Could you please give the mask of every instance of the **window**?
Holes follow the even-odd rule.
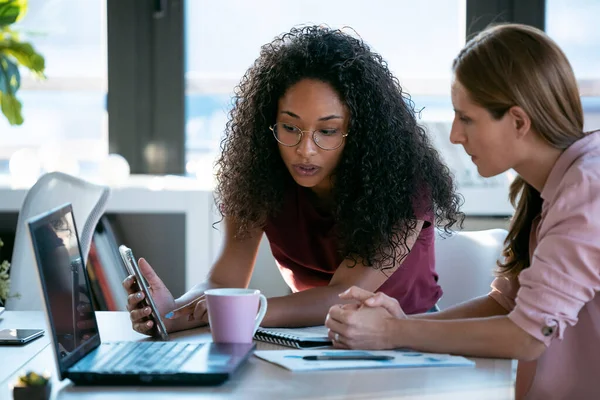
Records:
[[[35,81],[24,74],[22,86],[17,95],[23,104],[24,123],[20,126],[10,126],[4,118],[0,115],[0,172],[6,172],[9,158],[19,149],[29,148],[37,152],[42,165],[50,169],[57,168],[76,173],[78,169],[84,171],[91,161],[97,161],[108,153],[108,142],[105,107],[107,71],[106,63],[105,2],[101,0],[29,0],[28,14],[15,26],[45,58],[47,81]],[[65,160],[69,160],[70,168],[66,167]]]
[[[585,116],[585,130],[600,129],[600,30],[598,26],[597,16],[600,15],[600,3],[596,0],[546,0],[546,31],[558,44],[562,48],[572,65],[579,83]]]
[[[546,0],[546,30],[549,36],[554,39],[567,55],[575,71],[577,78],[582,81],[593,81],[600,82],[600,30],[598,26],[597,16],[600,15],[600,3],[596,0],[575,0],[571,1],[561,0]],[[594,91],[590,86],[581,89],[589,91],[583,95],[600,95],[600,87],[596,86]]]

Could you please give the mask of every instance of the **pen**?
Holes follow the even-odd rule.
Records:
[[[310,361],[330,361],[328,360],[337,361],[389,361],[394,359],[394,356],[378,355],[350,355],[340,355],[318,356],[314,355],[301,357],[303,360]]]

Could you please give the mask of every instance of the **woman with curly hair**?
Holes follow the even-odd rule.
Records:
[[[424,312],[434,308],[441,294],[434,268],[434,224],[441,223],[447,229],[463,218],[458,210],[460,197],[455,193],[452,178],[424,131],[417,123],[410,101],[380,55],[373,52],[363,41],[338,30],[313,26],[292,30],[263,46],[259,57],[246,73],[236,90],[219,161],[217,196],[225,227],[224,246],[206,281],[175,300],[144,260],[140,265],[153,288],[159,309],[165,313],[187,304],[210,287],[248,287],[260,240],[265,232],[281,273],[294,293],[286,296],[271,298],[262,326],[307,326],[323,324],[328,308],[339,301],[338,294],[354,285],[370,290],[378,289],[397,299],[409,313]],[[189,328],[207,322],[205,304],[193,304],[167,314],[167,329],[172,331]],[[153,323],[146,320],[149,311],[139,308],[130,277],[123,283],[130,293],[129,302],[134,330],[150,333]]]

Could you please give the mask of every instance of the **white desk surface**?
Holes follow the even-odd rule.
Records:
[[[342,399],[462,399],[513,399],[513,374],[510,360],[476,359],[476,367],[330,371],[294,373],[252,356],[231,380],[218,387],[95,387],[74,386],[69,380],[57,381],[52,349],[47,337],[22,348],[29,354],[24,358],[18,358],[12,349],[0,348],[0,358],[4,365],[9,365],[13,375],[3,374],[0,384],[0,399],[12,399],[10,384],[20,372],[31,369],[38,372],[49,371],[53,374],[53,390],[52,399],[143,399],[147,400],[180,398],[199,399],[319,399],[335,400]],[[121,312],[98,312],[98,319],[102,341],[135,340],[143,337],[131,330],[128,314]],[[16,324],[25,327],[44,326],[43,313],[31,312],[6,312],[2,317],[1,325]],[[206,328],[174,334],[174,340],[210,341],[210,335]],[[258,349],[274,349],[283,347],[257,342]],[[30,361],[23,365],[25,358]]]
[[[49,345],[50,341],[47,331],[45,320],[41,312],[14,312],[6,311],[0,315],[0,330],[5,329],[45,329],[45,335],[25,345],[0,345],[0,383],[4,385],[4,381],[12,375],[14,371],[20,370],[26,364],[45,348]],[[4,399],[3,395],[0,395],[0,399]]]

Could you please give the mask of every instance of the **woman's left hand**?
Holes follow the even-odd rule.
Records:
[[[390,327],[391,323],[400,320],[382,307],[371,307],[358,304],[332,305],[326,318],[325,325],[329,330],[329,336],[335,348],[366,349],[378,350],[385,349],[390,349],[394,347],[392,337],[393,333]]]

